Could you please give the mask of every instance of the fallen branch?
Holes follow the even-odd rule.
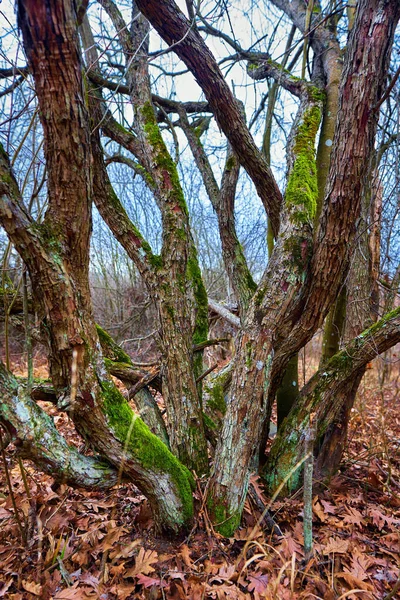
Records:
[[[240,319],[225,307],[209,297],[208,302],[209,308],[216,313],[225,320],[238,329],[241,326]]]

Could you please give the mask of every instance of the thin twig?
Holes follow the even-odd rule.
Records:
[[[15,518],[21,535],[22,540],[25,545],[26,541],[26,533],[22,525],[19,514],[13,490],[12,485],[5,454],[3,443],[2,429],[0,426],[0,445],[1,451],[4,467],[7,483],[8,488],[10,496],[14,511]]]

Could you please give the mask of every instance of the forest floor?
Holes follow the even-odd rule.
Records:
[[[96,599],[107,600],[146,599],[266,599],[286,600],[309,599],[340,600],[347,598],[360,600],[400,598],[400,421],[398,380],[379,387],[375,367],[365,376],[352,416],[348,448],[339,474],[333,479],[329,488],[313,499],[313,523],[314,557],[305,564],[303,547],[302,494],[272,503],[270,513],[283,532],[282,538],[258,527],[259,512],[247,500],[241,527],[232,539],[224,539],[213,532],[204,509],[199,509],[199,516],[189,536],[179,539],[162,539],[156,535],[147,502],[133,485],[122,485],[108,492],[89,492],[54,485],[52,478],[39,472],[26,460],[21,468],[12,445],[5,450],[6,461],[19,518],[17,522],[4,467],[4,459],[0,458],[0,598],[15,600],[36,599],[73,600]],[[54,406],[42,404],[53,416],[57,426],[71,442],[80,443],[66,414],[57,414]],[[256,490],[266,505],[269,499],[262,498],[261,482],[256,483]],[[196,498],[200,508],[202,502],[201,481]]]

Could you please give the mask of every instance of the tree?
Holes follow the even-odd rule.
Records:
[[[301,78],[295,77],[266,53],[243,49],[234,39],[214,29],[188,1],[188,19],[171,0],[132,2],[129,25],[124,18],[124,11],[111,0],[98,0],[115,31],[118,48],[108,59],[123,76],[118,81],[105,77],[84,2],[76,9],[73,0],[19,0],[16,7],[28,66],[2,71],[4,77],[27,73],[33,78],[43,133],[47,178],[47,206],[44,218],[33,218],[25,205],[5,149],[0,156],[0,221],[29,271],[34,303],[47,341],[52,387],[59,409],[68,411],[78,432],[103,458],[89,459],[68,448],[34,400],[30,386],[21,389],[6,368],[1,368],[2,403],[0,407],[0,422],[25,455],[70,484],[82,485],[82,470],[87,485],[106,487],[116,483],[115,471],[122,470],[148,498],[160,527],[177,531],[189,525],[193,516],[193,470],[199,475],[209,475],[207,442],[217,444],[208,485],[208,507],[215,525],[223,535],[230,535],[239,524],[251,471],[258,468],[258,456],[263,454],[273,402],[289,360],[309,341],[336,301],[349,267],[363,203],[371,189],[370,174],[381,101],[384,94],[396,24],[400,16],[400,3],[386,0],[359,0],[342,62],[336,13],[330,14],[318,3],[272,1],[289,19],[303,41]],[[397,308],[353,339],[329,360],[301,391],[280,429],[261,472],[270,491],[280,485],[300,459],[310,421],[315,429],[314,452],[319,477],[337,468],[342,453],[331,454],[337,431],[346,426],[349,411],[348,392],[355,393],[367,362],[400,340],[400,316]],[[132,361],[94,321],[89,286],[89,249],[92,219],[92,203],[135,265],[157,307],[161,330],[162,371],[157,376],[139,374]],[[183,130],[218,220],[224,264],[239,307],[240,318],[227,315],[239,327],[235,360],[203,385],[203,351],[208,343],[208,301],[178,170],[162,134],[163,123]],[[252,138],[242,110],[201,34],[202,30],[223,38],[246,63],[251,79],[275,81],[298,100],[298,110],[287,142],[287,180],[283,196],[265,156]],[[156,200],[162,219],[162,249],[158,256],[127,214],[112,185],[105,163],[104,138],[110,138],[124,150],[120,159],[141,176]],[[235,229],[235,194],[241,165],[248,173],[267,212],[275,244],[267,266],[258,284],[253,279]],[[206,101],[180,102],[152,94],[149,66],[150,24],[185,65],[201,87]],[[141,420],[112,381],[110,373],[127,382],[151,383],[161,389],[167,410],[167,436],[157,406],[144,392],[135,401],[148,404]],[[201,140],[212,116],[228,140],[226,159],[220,184]],[[115,119],[104,94],[108,90],[124,93],[132,104],[131,125],[128,130]],[[299,468],[286,485],[291,490],[302,484]],[[307,46],[312,52],[311,76],[306,78]],[[66,453],[70,456],[67,469],[63,467]]]

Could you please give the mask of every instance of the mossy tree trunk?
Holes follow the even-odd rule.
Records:
[[[303,84],[300,89],[301,103],[289,150],[289,175],[281,231],[266,271],[250,303],[237,346],[237,357],[221,437],[217,448],[208,501],[210,511],[219,530],[229,536],[238,525],[245,500],[251,467],[260,445],[265,420],[269,417],[271,401],[275,392],[272,374],[274,351],[274,333],[277,323],[283,323],[288,309],[300,294],[308,264],[312,242],[310,224],[314,216],[317,190],[314,151],[315,137],[319,127],[322,104],[321,95],[314,87]]]
[[[70,446],[57,430],[52,419],[28,396],[23,388],[0,361],[0,387],[1,391],[0,412],[0,423],[9,436],[9,440],[15,444],[19,455],[33,461],[37,467],[53,476],[56,480],[73,486],[87,488],[108,489],[117,483],[118,471],[110,464],[97,458],[88,457],[80,454],[74,446]]]
[[[264,477],[271,493],[281,484],[287,475],[304,456],[304,448],[305,434],[311,414],[316,428],[314,451],[316,458],[314,478],[318,481],[330,476],[337,466],[342,454],[344,438],[341,432],[346,430],[351,403],[348,402],[348,394],[357,389],[366,365],[373,358],[400,340],[400,311],[398,307],[362,333],[346,345],[344,349],[331,358],[311,379],[302,390],[298,400],[283,424],[272,446],[264,471]],[[302,485],[301,468],[289,480],[284,494],[291,493]]]
[[[293,149],[294,157],[285,195],[289,219],[283,217],[280,234],[266,272],[268,284],[263,290],[264,277],[250,305],[244,332],[239,341],[238,357],[220,443],[217,449],[209,502],[213,516],[223,533],[230,534],[238,523],[255,448],[259,443],[259,421],[265,418],[269,401],[289,357],[308,340],[326,314],[337,293],[347,266],[355,233],[355,225],[360,212],[362,185],[373,148],[378,118],[372,110],[382,93],[395,26],[400,15],[400,7],[389,3],[364,0],[359,4],[356,21],[350,37],[340,89],[339,116],[335,133],[327,193],[314,243],[314,249],[309,272],[307,258],[310,251],[306,227],[307,217],[312,219],[316,212],[309,209],[317,195],[317,185],[311,177],[313,144],[320,120],[314,116],[318,107],[312,104],[300,113],[302,119],[295,130]],[[291,430],[284,428],[283,439],[289,449],[294,436]],[[296,425],[300,435],[305,426],[304,419]],[[289,90],[297,83],[285,78]],[[295,222],[305,222],[304,227],[293,228]],[[288,279],[284,272],[289,264],[291,275]],[[259,70],[264,71],[269,68],[264,63]],[[365,120],[365,110],[369,111],[369,120]],[[281,475],[288,472],[286,464]],[[292,411],[296,414],[297,402]]]
[[[89,123],[81,72],[81,63],[77,36],[75,7],[72,1],[42,3],[35,0],[23,2],[18,3],[18,17],[38,99],[45,141],[45,155],[48,172],[48,207],[43,224],[36,224],[26,213],[6,155],[1,153],[1,195],[0,214],[1,222],[29,270],[35,299],[41,305],[45,319],[44,323],[50,345],[50,371],[60,406],[67,410],[81,435],[119,470],[123,463],[125,473],[132,478],[149,499],[159,525],[176,531],[189,523],[193,513],[190,474],[132,411],[107,374],[91,309],[88,274],[92,189]]]
[[[208,457],[201,402],[201,387],[195,384],[203,370],[202,351],[194,352],[192,345],[206,340],[208,332],[208,313],[207,296],[202,279],[196,250],[190,228],[188,211],[175,164],[163,140],[152,103],[148,65],[148,41],[149,24],[133,4],[133,25],[129,34],[122,16],[115,4],[107,0],[102,0],[102,4],[112,20],[118,35],[126,60],[126,75],[135,112],[134,117],[134,137],[131,133],[133,151],[140,164],[141,174],[153,192],[162,215],[163,239],[161,255],[156,256],[137,228],[133,225],[111,186],[104,163],[104,156],[100,141],[99,128],[104,119],[101,108],[101,100],[92,88],[91,95],[91,112],[94,124],[92,138],[94,165],[94,199],[101,215],[139,270],[158,309],[161,326],[161,341],[163,361],[162,391],[167,410],[170,444],[174,452],[185,465],[202,475],[208,471]],[[97,54],[88,22],[85,18],[82,28],[82,36],[89,64],[97,65]]]

